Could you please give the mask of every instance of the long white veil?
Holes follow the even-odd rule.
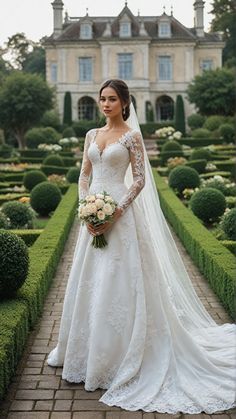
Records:
[[[148,226],[150,239],[157,259],[161,267],[166,286],[170,292],[172,301],[177,313],[184,313],[180,320],[185,328],[189,330],[196,330],[196,328],[206,328],[210,326],[217,326],[216,322],[209,315],[195,291],[190,278],[185,267],[162,211],[151,167],[142,137],[145,160],[145,186],[135,201],[142,213]],[[137,130],[141,132],[135,110],[131,102],[130,111],[130,116],[127,122],[130,128]],[[131,167],[129,164],[125,179],[125,185],[129,188],[133,181]]]

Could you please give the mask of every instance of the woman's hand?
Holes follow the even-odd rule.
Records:
[[[96,227],[91,224],[87,224],[87,228],[90,234],[94,236],[100,235],[105,233],[110,230],[110,229],[115,222],[119,219],[122,214],[122,209],[120,208],[116,208],[115,212],[111,221],[101,224],[97,226]]]

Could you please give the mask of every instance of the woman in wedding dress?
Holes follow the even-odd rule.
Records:
[[[90,193],[108,192],[118,203],[113,222],[95,228],[91,225],[81,225],[65,296],[57,346],[50,353],[47,361],[50,366],[63,366],[62,378],[70,382],[79,383],[83,380],[85,390],[90,391],[100,388],[107,390],[99,400],[110,406],[118,406],[131,411],[140,409],[147,412],[187,413],[214,412],[235,407],[236,349],[236,326],[232,324],[217,325],[207,312],[195,292],[174,242],[162,212],[140,130],[131,107],[128,87],[123,81],[114,79],[104,82],[99,94],[100,109],[107,116],[107,124],[103,128],[90,130],[86,135],[83,159],[79,183],[79,197],[83,198]],[[92,237],[104,233],[108,245],[100,250],[91,246]]]

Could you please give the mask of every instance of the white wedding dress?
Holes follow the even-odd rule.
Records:
[[[211,413],[235,407],[236,349],[236,326],[232,324],[218,326],[206,311],[190,285],[185,287],[196,303],[196,310],[185,295],[185,289],[181,290],[181,278],[177,278],[175,290],[168,283],[171,275],[175,275],[170,259],[168,272],[163,268],[161,255],[157,258],[150,237],[150,229],[135,199],[144,186],[145,176],[142,139],[139,132],[132,129],[101,151],[96,141],[97,130],[92,130],[87,133],[79,186],[80,197],[104,190],[111,194],[123,209],[123,214],[106,235],[108,246],[102,249],[96,249],[91,246],[92,237],[88,232],[86,226],[82,225],[80,230],[66,292],[57,347],[50,352],[47,363],[52,366],[63,366],[62,378],[74,383],[85,382],[85,390],[92,391],[100,387],[107,390],[99,400],[107,405],[118,406],[131,411],[141,409],[147,412],[154,411],[172,413],[182,412],[194,414],[202,412]],[[133,183],[128,190],[124,183],[125,174],[130,162],[132,167]],[[175,297],[178,292],[182,292],[182,300],[178,302]],[[93,181],[89,184],[91,172]]]

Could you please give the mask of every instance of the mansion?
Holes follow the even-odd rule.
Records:
[[[186,117],[192,113],[194,108],[189,103],[186,96],[186,89],[196,75],[201,74],[205,70],[214,69],[222,66],[222,50],[224,46],[220,33],[204,33],[204,0],[196,0],[193,6],[195,11],[194,28],[188,28],[183,25],[174,17],[173,12],[169,15],[164,12],[161,16],[135,16],[126,3],[117,17],[112,16],[96,17],[87,15],[80,17],[69,17],[67,12],[63,18],[63,0],[54,0],[52,4],[54,16],[54,26],[52,35],[46,38],[44,44],[46,51],[46,71],[48,83],[56,88],[59,112],[62,118],[65,93],[70,91],[72,102],[72,120],[95,119],[98,112],[98,92],[103,81],[110,78],[121,78],[128,84],[140,123],[145,123],[151,114],[154,121],[173,120],[176,97],[180,93],[184,100]]]

